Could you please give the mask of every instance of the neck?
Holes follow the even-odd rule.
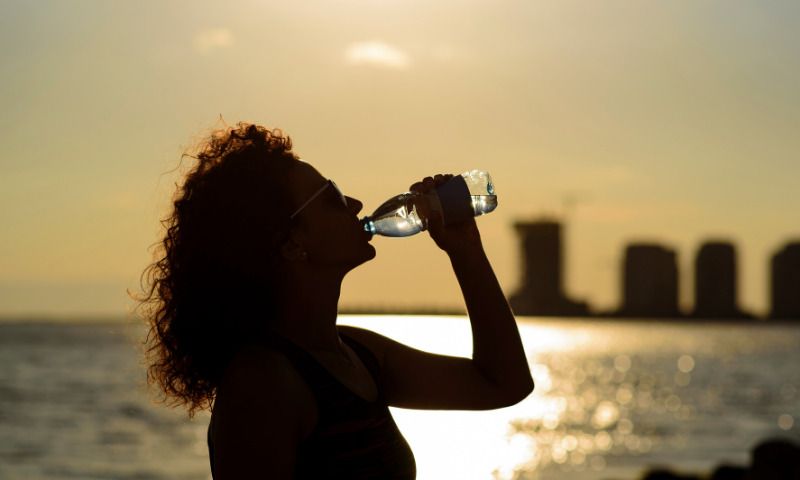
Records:
[[[336,327],[338,304],[343,276],[335,273],[303,270],[286,272],[286,282],[273,330],[305,349],[321,352],[341,353],[343,351]]]

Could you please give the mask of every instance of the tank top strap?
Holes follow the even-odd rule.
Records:
[[[267,344],[279,351],[284,353],[308,384],[321,407],[344,400],[343,397],[351,397],[358,398],[326,369],[309,353],[285,337],[278,335],[270,335],[267,340]],[[378,389],[379,398],[384,398],[380,383],[380,365],[376,357],[370,349],[340,330],[341,339],[351,347],[367,369]]]
[[[343,331],[339,331],[342,338],[355,352],[357,354],[368,370],[376,384],[380,388],[380,366],[378,360],[371,350]]]

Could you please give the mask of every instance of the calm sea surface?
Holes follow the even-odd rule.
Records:
[[[800,441],[800,326],[552,320],[518,318],[537,389],[528,399],[510,408],[485,412],[391,410],[416,455],[420,479],[635,479],[649,465],[667,465],[684,471],[706,471],[722,461],[747,464],[750,447],[766,437],[781,436]],[[42,324],[0,323],[0,479],[210,479],[205,434],[209,415],[200,413],[190,422],[183,413],[151,402],[154,395],[147,390],[138,342],[144,335],[142,327],[120,324]],[[367,327],[420,349],[451,355],[470,356],[472,331],[465,317],[389,316],[342,316],[339,323]]]

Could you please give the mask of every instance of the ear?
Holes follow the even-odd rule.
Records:
[[[291,262],[298,261],[305,261],[307,257],[307,253],[302,245],[295,240],[293,236],[291,236],[281,245],[280,250],[281,256],[285,259]]]

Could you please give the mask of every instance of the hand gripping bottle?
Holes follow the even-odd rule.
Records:
[[[428,228],[427,218],[421,216],[418,207],[419,202],[428,202],[432,210],[438,210],[442,215],[444,224],[449,225],[462,222],[472,217],[492,212],[497,207],[497,198],[492,180],[487,171],[471,170],[448,180],[426,194],[414,192],[406,192],[391,198],[378,207],[371,215],[363,218],[361,222],[365,230],[372,235],[379,235],[391,237],[402,237],[414,235]]]

